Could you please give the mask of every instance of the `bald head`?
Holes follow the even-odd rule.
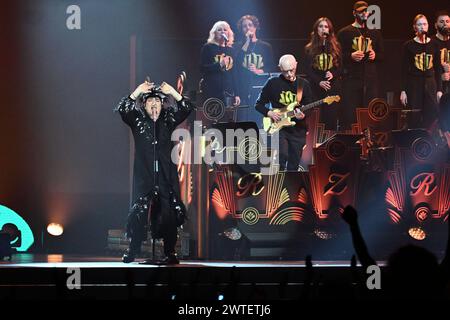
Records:
[[[279,67],[283,75],[287,80],[291,81],[295,81],[296,77],[297,62],[294,56],[290,54],[287,54],[282,56],[279,60]]]

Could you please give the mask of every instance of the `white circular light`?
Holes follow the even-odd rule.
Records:
[[[47,227],[47,232],[50,234],[54,236],[59,236],[63,234],[64,230],[62,225],[57,223],[50,223]]]
[[[408,231],[409,234],[413,239],[418,240],[420,241],[425,239],[426,237],[426,232],[422,229],[419,227],[415,227],[417,228],[410,228]]]

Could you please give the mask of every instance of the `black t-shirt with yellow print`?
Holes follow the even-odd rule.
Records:
[[[437,42],[433,40],[427,43],[419,43],[412,39],[404,43],[403,50],[402,79],[402,91],[406,91],[408,79],[412,76],[415,77],[435,77],[438,91],[442,90],[442,82],[441,78],[442,68],[440,61],[439,51],[439,47]]]
[[[331,49],[328,45],[322,47],[322,52],[318,53],[320,54],[313,55],[305,49],[305,72],[310,83],[313,91],[316,95],[316,99],[327,93],[326,91],[319,86],[320,82],[326,80],[325,75],[329,71],[333,74],[333,78],[331,81],[332,90],[338,80],[339,81],[342,75],[342,61],[335,62],[331,53]]]
[[[284,78],[281,74],[279,77],[273,77],[268,80],[262,89],[255,106],[256,110],[266,116],[270,110],[264,105],[270,103],[273,109],[276,108],[284,108],[297,100],[297,94],[298,82],[301,81],[301,85],[303,89],[301,105],[305,105],[312,102],[312,92],[308,81],[304,79],[297,77],[296,81],[292,82]],[[293,119],[297,122],[297,127],[306,127],[304,120]]]
[[[439,54],[441,65],[444,63],[450,64],[450,37],[448,40],[444,41],[440,39],[433,35],[432,39],[435,40],[438,45],[439,49]],[[445,93],[449,93],[450,91],[450,81],[443,81],[443,92]]]
[[[306,51],[305,54],[305,72],[310,79],[315,83],[325,80],[325,74],[329,71],[332,73],[334,78],[339,78],[341,74],[342,61],[335,62],[334,60],[329,47],[324,45],[320,54],[313,56]]]
[[[442,63],[446,63],[450,64],[450,37],[448,40],[444,41],[440,39],[435,36],[433,36],[432,39],[438,44],[440,61],[442,65]]]
[[[262,69],[266,73],[274,72],[275,68],[272,46],[268,43],[259,39],[256,42],[251,42],[245,52],[242,48],[245,42],[241,42],[235,45],[237,52],[237,58],[236,67],[238,67],[240,92],[242,94],[241,98],[244,98],[248,96],[252,85],[257,82],[257,75],[254,74],[248,69],[252,63],[258,69]]]
[[[211,43],[207,43],[202,47],[201,56],[200,68],[204,82],[203,87],[205,98],[213,97],[223,99],[225,92],[228,96],[239,95],[237,81],[237,76],[235,63],[236,58],[234,49],[230,47],[224,47]],[[231,63],[223,68],[220,65],[220,60],[225,56],[232,56]]]
[[[375,29],[361,28],[357,28],[353,25],[349,25],[340,30],[337,36],[342,48],[343,61],[344,67],[344,76],[348,78],[356,78],[360,79],[367,78],[371,78],[376,76],[377,72],[376,66],[379,61],[383,60],[384,56],[384,44],[381,32]],[[365,57],[359,62],[352,60],[351,54],[356,51],[362,51],[365,53]],[[376,56],[374,60],[369,60],[369,52],[372,48],[375,52]]]

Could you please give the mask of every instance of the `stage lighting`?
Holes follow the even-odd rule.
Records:
[[[425,239],[426,237],[426,232],[422,229],[419,227],[413,227],[415,228],[410,228],[408,231],[409,237],[410,235],[413,239],[418,240],[420,241]]]
[[[55,236],[59,236],[63,234],[64,230],[63,226],[61,224],[55,223],[50,223],[47,227],[47,232],[51,235]]]
[[[225,228],[223,232],[218,234],[217,250],[216,251],[218,259],[233,260],[245,260],[249,256],[250,252],[250,242],[248,238],[239,230],[237,226],[229,226],[231,227]]]
[[[241,239],[242,235],[242,234],[239,229],[235,227],[232,227],[227,229],[223,232],[224,236],[231,240],[237,240]]]
[[[335,235],[327,231],[316,228],[314,231],[314,233],[319,239],[324,240],[328,240],[333,238],[334,236]]]

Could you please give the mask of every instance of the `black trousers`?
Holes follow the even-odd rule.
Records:
[[[280,170],[298,171],[302,154],[303,148],[306,142],[306,129],[296,126],[290,127],[281,129],[279,133],[279,158]]]
[[[324,124],[326,130],[337,130],[338,112],[341,103],[336,103],[336,102],[330,105],[324,104],[318,107],[320,111],[320,118],[319,122]],[[342,96],[342,81],[339,79],[333,79],[331,89],[328,91],[326,91],[318,85],[314,84],[312,87],[313,94],[314,96],[314,100],[319,100],[324,98],[328,96],[337,95]]]
[[[442,82],[443,90],[443,94],[445,94],[450,93],[450,81],[444,81]]]
[[[371,100],[378,97],[378,86],[376,77],[371,77],[364,80],[359,78],[352,78],[350,77],[343,80],[343,103],[341,103],[338,109],[338,114],[341,130],[346,130],[351,129],[351,125],[356,122],[356,108],[367,107]]]
[[[406,95],[407,93],[407,107],[410,109],[421,109],[421,122],[418,126],[424,128],[429,128],[437,118],[438,110],[437,98],[436,95],[437,91],[437,87],[436,82],[434,77],[420,77],[410,76],[407,80]]]
[[[164,255],[174,254],[177,240],[177,228],[176,217],[171,207],[169,200],[169,190],[160,190],[158,199],[152,199],[151,195],[139,197],[130,210],[127,221],[127,237],[131,239],[130,244],[130,250],[136,253],[140,252],[142,242],[146,240],[147,236],[147,228],[150,215],[150,228],[153,239],[163,239],[164,243]]]

